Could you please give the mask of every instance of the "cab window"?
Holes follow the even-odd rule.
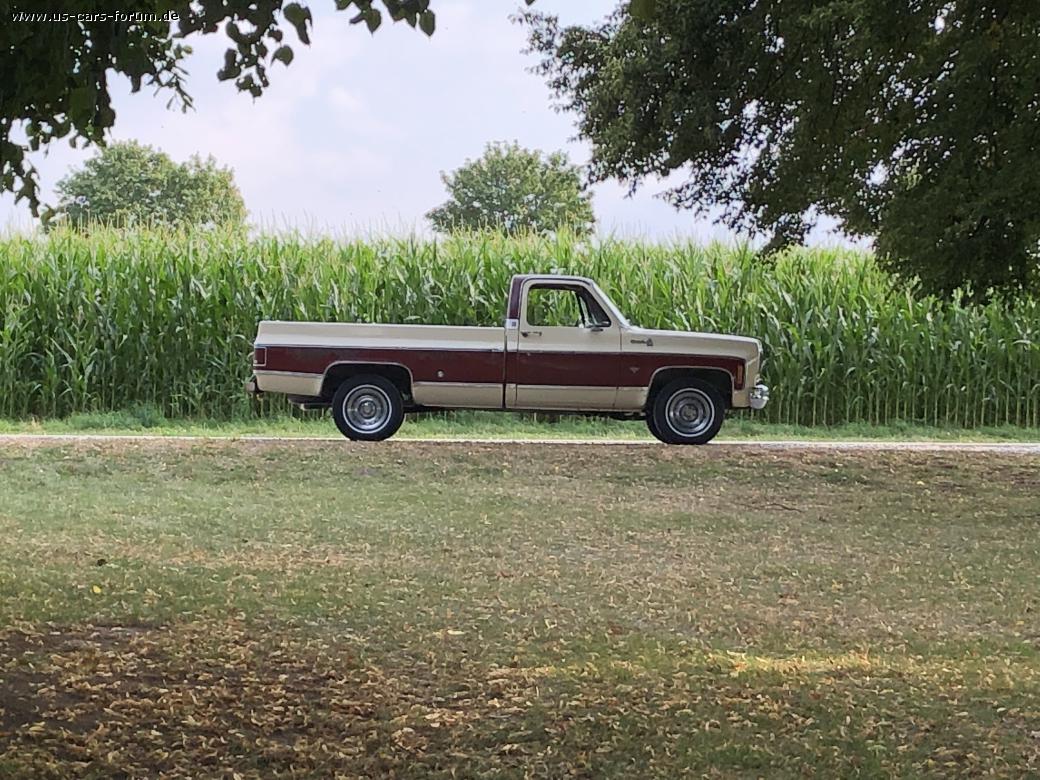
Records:
[[[603,327],[611,325],[609,318],[595,299],[585,288],[547,287],[534,286],[528,291],[527,302],[527,323],[533,326],[554,327]]]

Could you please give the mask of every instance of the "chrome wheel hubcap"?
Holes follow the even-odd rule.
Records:
[[[378,387],[369,385],[363,385],[350,390],[344,399],[342,409],[344,418],[352,428],[359,432],[366,433],[371,433],[379,430],[385,426],[389,420],[391,412],[391,402],[385,391]]]
[[[678,434],[685,437],[694,437],[702,435],[711,428],[715,418],[716,411],[710,398],[701,390],[694,388],[687,388],[679,391],[672,395],[666,406],[666,418],[670,428]]]

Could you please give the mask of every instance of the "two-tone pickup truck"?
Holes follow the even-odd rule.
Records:
[[[647,330],[632,326],[603,291],[590,279],[558,275],[519,275],[512,278],[503,327],[471,327],[262,321],[254,344],[254,377],[246,386],[251,393],[284,393],[303,407],[330,407],[338,429],[351,440],[376,441],[391,437],[401,425],[405,413],[442,409],[526,410],[590,413],[628,419],[645,419],[652,434],[670,444],[705,444],[719,432],[727,408],[762,408],[768,400],[768,388],[757,381],[762,349],[757,339],[723,335]]]

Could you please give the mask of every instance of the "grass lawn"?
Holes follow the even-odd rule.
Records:
[[[0,777],[671,777],[1025,776],[1040,774],[1040,457],[1020,455],[896,452],[772,451],[752,454],[737,448],[556,447],[392,442],[384,444],[141,441],[96,443],[7,442],[0,451]]]
[[[28,420],[0,420],[0,433],[197,435],[231,437],[241,436],[340,437],[327,411],[302,412],[293,417],[283,416],[232,421],[185,419],[167,419],[154,409],[145,407],[119,412],[76,414],[64,419]],[[542,415],[460,411],[408,417],[398,436],[412,438],[502,439],[602,438],[653,441],[644,422],[615,420],[566,414],[551,422]],[[1006,425],[969,429],[931,426],[913,423],[878,426],[860,423],[831,426],[799,426],[762,423],[747,412],[730,414],[720,433],[719,440],[780,439],[834,440],[885,440],[1011,442],[1040,441],[1040,430]]]

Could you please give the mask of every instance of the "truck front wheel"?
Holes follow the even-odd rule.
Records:
[[[339,387],[333,397],[332,406],[333,417],[340,432],[349,439],[357,441],[381,441],[393,436],[401,426],[404,417],[403,402],[400,390],[386,378],[378,375],[363,375],[347,379]]]
[[[674,380],[655,395],[647,416],[648,429],[661,441],[671,444],[706,444],[717,435],[724,420],[725,403],[717,388],[705,381],[691,378]]]

